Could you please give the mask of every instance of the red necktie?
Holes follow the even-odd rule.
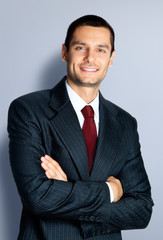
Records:
[[[81,111],[85,119],[84,124],[82,130],[86,145],[88,154],[89,164],[89,172],[91,171],[93,164],[95,154],[96,150],[97,135],[96,124],[95,126],[94,116],[94,112],[91,106],[85,106]]]

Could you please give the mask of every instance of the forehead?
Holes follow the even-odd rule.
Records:
[[[70,45],[77,41],[82,42],[93,44],[104,44],[111,45],[110,37],[110,33],[109,29],[105,28],[106,27],[101,27],[85,26],[81,26],[76,28],[73,34],[72,39],[70,43]]]

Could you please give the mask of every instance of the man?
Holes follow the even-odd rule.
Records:
[[[117,106],[103,98],[99,90],[100,84],[105,77],[109,66],[112,66],[115,53],[114,46],[114,32],[111,26],[102,18],[92,15],[88,15],[78,19],[71,24],[68,30],[65,42],[62,48],[62,60],[67,62],[67,75],[53,89],[32,93],[17,99],[10,105],[8,127],[10,142],[10,157],[11,165],[23,206],[19,235],[18,239],[29,240],[64,240],[77,240],[81,239],[102,240],[106,239],[121,240],[121,230],[143,228],[147,226],[151,216],[153,203],[151,197],[150,186],[141,155],[137,131],[136,120],[126,112]]]

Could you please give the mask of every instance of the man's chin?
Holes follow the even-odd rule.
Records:
[[[93,87],[99,86],[101,82],[101,80],[88,78],[86,79],[77,78],[76,77],[75,82],[78,86]]]
[[[88,83],[84,83],[80,86],[87,87],[99,87],[100,83],[101,82],[97,82],[93,83],[87,82]]]

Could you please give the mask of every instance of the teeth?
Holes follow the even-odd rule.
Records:
[[[86,71],[94,72],[98,70],[97,69],[93,69],[81,68],[82,69]]]

